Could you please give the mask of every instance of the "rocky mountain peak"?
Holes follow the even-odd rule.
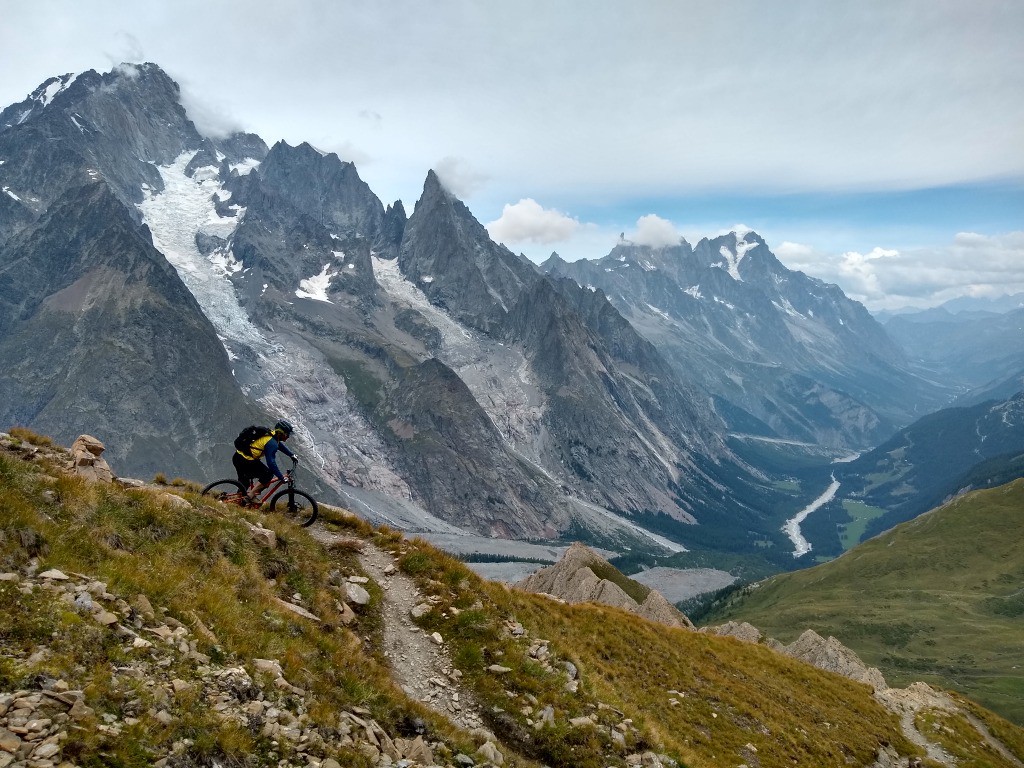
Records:
[[[541,271],[546,273],[552,271],[558,267],[568,263],[556,252],[553,251],[548,258],[540,266]]]
[[[334,153],[325,153],[304,142],[295,148],[280,140],[268,152],[259,169],[260,191],[287,202],[294,209],[312,217],[316,222],[334,230],[332,234],[358,235],[374,240],[379,236],[384,215],[383,205],[365,182],[359,176],[354,164],[342,160]]]
[[[404,234],[408,219],[402,200],[397,200],[392,204],[387,206],[382,222],[379,246],[381,250],[381,255],[387,258],[396,258]]]
[[[270,150],[261,137],[255,134],[238,131],[225,138],[214,140],[215,145],[225,156],[225,160],[229,162],[241,162],[250,159],[262,162]]]
[[[541,279],[536,267],[526,259],[493,242],[487,231],[464,204],[444,188],[437,174],[431,170],[425,180],[422,194],[406,227],[399,254],[399,265],[406,277],[419,285],[434,304],[446,308],[462,322],[488,332],[498,324],[523,291]]]
[[[421,196],[421,200],[439,195],[448,198],[454,198],[454,194],[449,191],[441,181],[439,176],[433,169],[429,169],[425,179]]]

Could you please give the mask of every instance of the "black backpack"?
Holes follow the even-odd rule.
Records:
[[[272,434],[272,430],[263,426],[251,425],[242,430],[238,436],[234,439],[234,447],[239,451],[245,453],[249,451],[253,443],[258,439]]]

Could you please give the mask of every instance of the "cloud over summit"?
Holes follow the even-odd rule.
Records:
[[[636,244],[649,246],[653,248],[659,248],[678,245],[682,239],[682,235],[673,223],[654,214],[649,214],[640,217],[637,222],[635,231],[630,238]]]
[[[551,244],[568,240],[581,226],[579,221],[556,210],[546,209],[531,198],[525,198],[514,204],[505,204],[500,218],[485,225],[494,240],[508,244],[517,244],[527,242],[538,244]]]

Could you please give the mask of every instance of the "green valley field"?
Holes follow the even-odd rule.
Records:
[[[963,692],[1017,723],[1024,722],[1024,478],[997,488],[973,492],[851,549],[834,561],[803,571],[779,575],[737,593],[702,621],[709,624],[744,619],[784,642],[793,641],[806,627],[837,638],[871,664],[880,668],[890,685],[904,685],[917,679]]]

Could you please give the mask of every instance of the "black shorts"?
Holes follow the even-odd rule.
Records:
[[[273,472],[261,461],[247,459],[237,452],[235,452],[232,459],[233,465],[236,470],[239,482],[248,487],[252,480],[258,480],[261,484],[265,484],[271,481],[274,476]]]

